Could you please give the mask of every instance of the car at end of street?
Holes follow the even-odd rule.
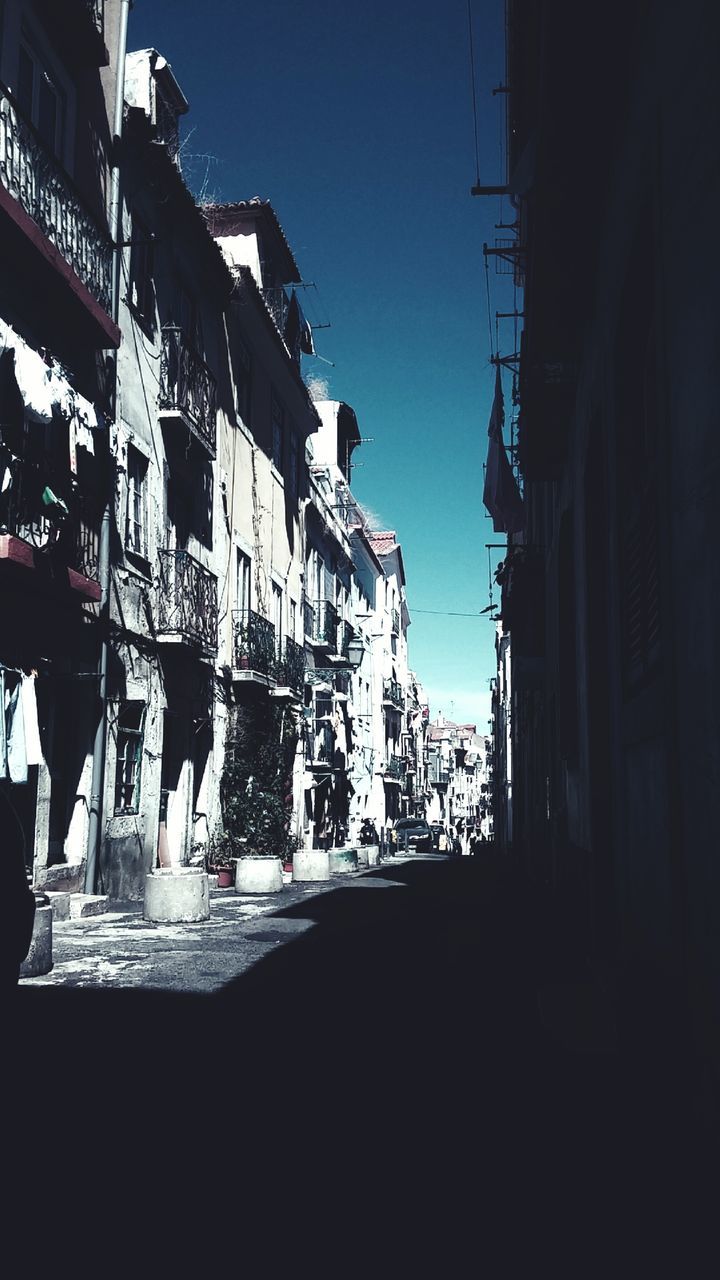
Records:
[[[394,842],[397,850],[410,849],[432,852],[434,847],[432,831],[428,823],[423,819],[407,817],[396,820],[394,828]]]

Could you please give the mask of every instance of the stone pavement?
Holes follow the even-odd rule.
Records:
[[[344,1244],[332,1257],[335,1275],[373,1238],[367,1269],[408,1273],[419,1257],[447,1276],[475,1274],[493,1238],[505,1259],[531,1256],[534,1268],[583,1236],[573,1275],[587,1275],[590,1260],[628,1234],[644,1243],[643,1265],[689,1189],[696,1223],[707,1207],[695,1132],[688,1127],[685,1088],[668,1061],[626,1054],[616,1012],[603,1000],[551,905],[503,856],[488,851],[481,859],[406,858],[323,885],[289,887],[270,901],[250,901],[225,890],[213,893],[210,922],[193,926],[146,926],[136,909],[62,924],[55,931],[56,969],[44,978],[24,981],[17,995],[13,1061],[26,1108],[21,1114],[42,1144],[51,1133],[64,1178],[73,1149],[83,1196],[91,1192],[98,1159],[103,1172],[101,1220],[125,1222],[163,1200],[218,1214],[218,1194],[230,1221],[239,1224],[237,1261],[259,1236],[261,1218],[272,1248],[258,1274],[275,1275],[274,1249],[311,1247],[312,1271],[333,1225],[343,1224]],[[610,1253],[602,1274],[618,1275],[617,1255]]]

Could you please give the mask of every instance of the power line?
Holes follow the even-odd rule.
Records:
[[[461,612],[421,609],[414,607],[410,607],[410,612],[414,614],[417,613],[432,614],[440,616],[453,616],[478,618],[483,616],[483,611],[468,613]]]

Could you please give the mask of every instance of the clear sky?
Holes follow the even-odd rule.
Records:
[[[304,279],[317,285],[302,296],[310,322],[331,325],[313,333],[319,358],[304,358],[304,375],[326,379],[329,395],[354,407],[365,443],[357,453],[352,490],[382,528],[395,529],[402,545],[411,618],[410,661],[429,694],[430,712],[489,731],[488,679],[494,672],[494,622],[477,615],[488,603],[488,544],[501,542],[482,506],[483,469],[493,385],[483,243],[494,244],[497,222],[513,220],[508,202],[469,196],[476,174],[467,0],[302,0],[204,0],[136,0],[130,18],[129,49],[155,47],[166,57],[191,106],[184,122],[184,175],[193,192],[218,201],[266,197],[275,207]],[[483,183],[503,182],[504,97],[491,93],[504,77],[504,0],[471,0],[480,168]],[[513,286],[492,270],[490,276],[493,340],[496,312],[513,310]],[[500,321],[500,347],[512,347],[512,322]]]

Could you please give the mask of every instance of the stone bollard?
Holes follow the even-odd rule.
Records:
[[[293,870],[292,875],[293,881],[305,882],[310,881],[324,881],[330,879],[329,855],[326,849],[301,848],[295,851],[293,858]]]
[[[331,875],[338,874],[347,874],[356,870],[358,866],[357,850],[353,847],[347,848],[334,848],[329,850],[329,866]]]
[[[266,894],[278,892],[283,889],[283,863],[281,857],[271,857],[247,855],[236,859],[235,890],[237,894]]]
[[[158,868],[146,874],[143,916],[146,921],[157,923],[199,922],[208,919],[210,914],[208,876],[202,868],[182,867]]]
[[[367,846],[368,860],[368,866],[371,868],[379,865],[380,857],[380,850],[378,845]]]
[[[369,868],[369,846],[360,845],[356,848],[358,869]]]
[[[53,968],[52,949],[52,927],[53,909],[50,899],[42,892],[33,890],[36,905],[32,937],[28,953],[20,968],[19,977],[36,977],[50,972]]]

